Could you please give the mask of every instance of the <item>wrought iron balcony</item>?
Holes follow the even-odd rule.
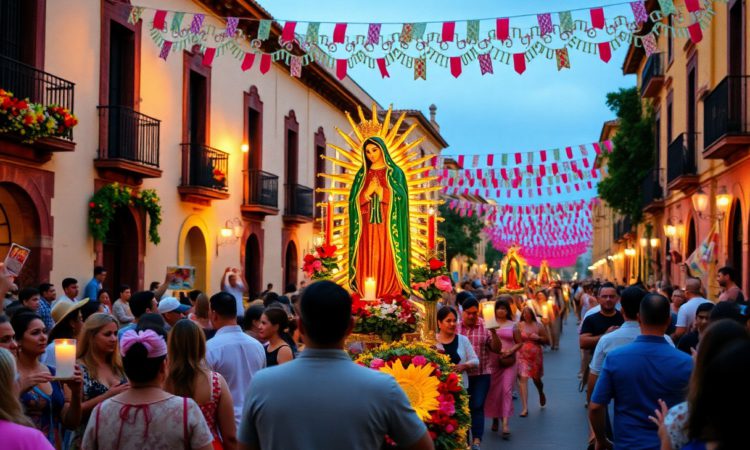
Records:
[[[9,57],[0,54],[0,88],[13,93],[14,96],[20,99],[29,99],[29,101],[47,106],[56,105],[63,107],[73,112],[74,106],[74,83],[40,70]],[[74,151],[73,130],[68,130],[65,135],[54,138],[46,138],[38,140],[32,144],[26,145],[42,151]],[[40,158],[32,152],[28,155],[30,159],[43,160],[48,160],[50,157]],[[18,152],[14,150],[14,156],[19,156]],[[19,143],[22,139],[16,139]]]
[[[660,173],[658,169],[652,169],[643,180],[641,185],[642,201],[644,211],[650,212],[663,207],[663,190],[659,178]]]
[[[726,159],[741,150],[747,150],[750,145],[750,130],[748,104],[748,90],[749,76],[728,76],[721,81],[712,92],[705,97],[704,104],[704,148],[703,157],[711,159]]]
[[[142,114],[129,107],[123,106],[108,105],[98,107],[100,124],[99,157],[95,162],[95,167],[106,176],[116,174],[115,178],[126,177],[123,181],[139,184],[143,178],[157,178],[161,176],[161,172],[159,168],[160,144],[160,120]]]
[[[203,144],[193,143],[184,143],[182,147],[182,184],[178,189],[183,200],[201,204],[210,204],[211,199],[225,199],[229,197],[228,188],[228,164],[229,154]]]
[[[250,218],[262,218],[268,215],[274,215],[278,214],[278,176],[258,169],[251,169],[246,171],[246,185],[244,191],[244,198],[242,208],[242,213]]]
[[[696,153],[697,133],[681,133],[673,142],[669,144],[668,150],[667,167],[667,177],[668,189],[681,190],[689,189],[697,184],[698,180],[696,169]]]
[[[657,96],[664,82],[664,74],[663,53],[653,53],[647,60],[642,73],[641,82],[641,96],[646,98]]]
[[[299,223],[310,222],[313,220],[313,198],[314,194],[313,189],[308,187],[297,184],[287,184],[285,187],[285,207],[284,218],[286,221]]]

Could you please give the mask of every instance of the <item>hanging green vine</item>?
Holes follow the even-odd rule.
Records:
[[[89,227],[94,238],[100,241],[105,240],[116,211],[120,207],[134,206],[142,209],[149,215],[149,240],[155,244],[160,242],[158,227],[161,222],[161,208],[156,190],[150,189],[136,191],[127,186],[123,186],[118,183],[114,183],[105,186],[98,190],[92,197],[89,203]]]

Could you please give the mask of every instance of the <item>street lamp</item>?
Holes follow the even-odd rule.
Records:
[[[719,187],[719,190],[715,197],[715,204],[718,211],[714,214],[707,212],[710,203],[709,195],[701,188],[694,194],[691,199],[694,208],[700,218],[722,221],[724,218],[727,210],[731,204],[733,199],[732,195],[727,192],[725,186]]]
[[[659,239],[657,238],[651,238],[649,242],[651,248],[657,248],[659,245]]]

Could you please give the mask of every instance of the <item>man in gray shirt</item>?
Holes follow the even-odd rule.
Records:
[[[351,313],[351,298],[343,288],[329,281],[320,281],[312,284],[306,288],[300,300],[299,330],[306,347],[297,359],[285,364],[261,370],[253,378],[245,400],[239,435],[241,449],[349,449],[376,450],[382,448],[386,434],[402,448],[417,450],[432,450],[434,446],[424,424],[417,416],[404,392],[392,376],[353,363],[347,353],[342,350],[346,336],[351,333],[354,323]]]

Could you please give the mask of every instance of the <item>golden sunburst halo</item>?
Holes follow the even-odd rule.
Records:
[[[440,406],[438,400],[439,393],[438,388],[440,382],[437,377],[432,375],[434,369],[429,365],[416,366],[412,364],[405,368],[399,358],[389,366],[384,366],[379,370],[393,376],[406,394],[409,400],[411,405],[421,420],[425,421],[430,418],[432,411],[437,410]]]

